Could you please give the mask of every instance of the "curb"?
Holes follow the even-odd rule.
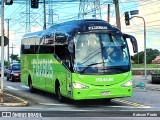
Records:
[[[156,88],[146,87],[147,90],[154,91],[158,91],[156,92],[160,91],[160,88]]]
[[[139,87],[133,86],[133,88],[138,89],[142,89],[152,91],[158,91],[156,92],[160,91],[160,88],[153,88],[145,86],[146,87]]]
[[[4,94],[14,98],[20,101],[19,103],[11,103],[3,102],[5,103],[0,103],[0,106],[5,106],[18,107],[28,106],[29,104],[29,102],[22,99],[16,96],[6,93],[4,93]]]

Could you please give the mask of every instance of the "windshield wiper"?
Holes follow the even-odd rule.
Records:
[[[99,63],[93,63],[86,66],[88,67],[84,68],[80,73],[82,73],[80,74],[85,73],[83,72],[91,66],[104,63],[105,62],[101,62]]]

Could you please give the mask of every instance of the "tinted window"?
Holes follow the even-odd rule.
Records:
[[[12,70],[20,70],[20,65],[18,64],[14,65],[12,65]]]

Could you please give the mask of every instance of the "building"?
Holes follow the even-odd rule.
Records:
[[[153,60],[152,61],[153,64],[160,64],[160,55],[158,56]]]

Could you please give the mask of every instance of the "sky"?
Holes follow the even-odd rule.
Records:
[[[157,49],[160,50],[160,33],[159,35],[160,27],[160,1],[158,0],[119,0],[120,15],[121,27],[122,32],[135,36],[137,40],[139,52],[144,50],[144,27],[143,20],[140,18],[132,18],[130,21],[130,25],[128,26],[125,25],[124,16],[124,12],[129,11],[135,10],[139,10],[139,12],[138,16],[140,16],[144,18],[146,23],[146,36],[147,48]],[[15,0],[15,2],[10,6],[6,6],[5,4],[5,19],[10,19],[10,46],[14,45],[14,54],[20,54],[19,45],[20,47],[20,41],[22,37],[25,33],[29,32],[26,28],[26,18],[28,11],[27,9],[26,11],[26,5],[27,4],[23,3],[24,4],[17,2],[21,0]],[[47,21],[48,23],[53,21],[54,24],[70,20],[71,19],[78,19],[79,2],[67,2],[59,3],[57,2],[47,7],[46,10],[48,10],[51,6],[53,10],[49,12],[51,13],[47,13]],[[31,32],[43,30],[43,9],[42,4],[39,4],[39,9],[30,9],[31,13],[30,15],[31,17],[30,19],[31,23],[30,28],[31,26]],[[110,18],[110,22],[112,25],[116,25],[115,12],[114,6],[112,0],[101,0],[101,8],[102,18],[103,20],[107,20],[107,5],[111,3]],[[7,23],[5,20],[5,33],[7,36]],[[53,14],[53,18],[50,17],[50,20],[48,17],[49,14]],[[131,50],[130,49],[131,55],[133,55],[133,51]],[[47,27],[51,26],[47,23]],[[11,53],[11,48],[10,50],[10,55]]]
[[[138,2],[137,6],[137,10],[139,10],[139,12],[138,16],[140,16],[144,18],[146,25],[146,43],[147,48],[157,49],[160,50],[160,33],[159,35],[160,27],[160,18],[157,16],[160,16],[160,1],[156,0],[142,0]],[[140,18],[132,18],[130,22],[131,25],[129,26],[125,26],[123,21],[122,26],[122,30],[127,33],[134,35],[137,38],[139,51],[140,51],[144,50],[144,23],[142,19]]]

